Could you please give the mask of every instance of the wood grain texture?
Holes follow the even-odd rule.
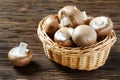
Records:
[[[120,48],[120,0],[0,0],[0,80],[17,80],[21,79],[26,80],[120,80]],[[90,71],[91,72],[83,71],[73,70],[66,67],[63,67],[49,60],[45,55],[42,47],[42,43],[39,40],[37,34],[37,29],[39,21],[44,17],[50,14],[54,14],[58,12],[58,10],[64,6],[66,5],[76,5],[79,9],[87,11],[88,15],[95,16],[99,16],[104,15],[109,17],[113,20],[114,24],[114,29],[116,33],[118,38],[116,44],[112,47],[109,58],[104,66],[96,70]],[[29,44],[29,49],[33,52],[33,56],[32,61],[28,66],[22,67],[16,67],[11,64],[8,60],[7,55],[9,50],[14,47],[18,45],[21,41]]]

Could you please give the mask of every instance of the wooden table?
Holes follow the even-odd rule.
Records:
[[[19,0],[0,0],[0,80],[81,80],[120,80],[120,0],[68,0]],[[43,51],[42,44],[38,38],[37,33],[37,29],[39,21],[44,17],[50,14],[52,14],[57,13],[59,9],[66,5],[72,5],[76,5],[76,6],[83,11],[83,10],[87,11],[88,15],[95,16],[99,16],[103,15],[108,16],[113,20],[114,24],[114,29],[116,33],[118,38],[116,43],[112,48],[108,59],[105,65],[96,70],[90,71],[85,71],[73,70],[66,67],[64,67],[53,62],[48,59],[45,55]],[[24,42],[29,44],[29,49],[33,52],[33,56],[32,61],[28,66],[22,67],[16,67],[11,64],[8,60],[7,55],[8,55],[8,51],[12,48],[19,45],[20,42]]]

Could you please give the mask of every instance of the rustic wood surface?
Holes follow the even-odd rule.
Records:
[[[0,0],[0,80],[120,80],[120,0],[68,0],[18,0]],[[108,16],[113,20],[114,24],[114,29],[116,33],[118,38],[116,43],[112,48],[108,59],[105,65],[96,70],[90,71],[85,71],[73,70],[66,67],[63,67],[49,60],[45,55],[43,50],[42,45],[37,35],[37,29],[39,21],[44,17],[50,14],[57,13],[59,9],[66,5],[72,5],[76,5],[79,9],[87,11],[88,14],[92,16],[98,16],[103,15]],[[33,56],[32,61],[28,66],[22,67],[16,67],[11,64],[8,60],[7,55],[9,50],[14,47],[19,45],[20,42],[25,42],[29,44],[29,49],[33,52]]]

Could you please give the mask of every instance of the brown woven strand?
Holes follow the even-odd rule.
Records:
[[[62,47],[57,44],[49,38],[47,34],[46,34],[42,25],[43,21],[48,17],[45,17],[40,23],[38,27],[37,33],[39,38],[43,44],[45,54],[49,57],[48,58],[56,62],[57,63],[61,64],[61,65],[69,67],[73,69],[86,70],[91,70],[96,69],[101,66],[105,64],[106,60],[108,57],[111,47],[116,41],[117,37],[116,39],[116,35],[113,29],[110,34],[103,40],[91,46],[83,48],[79,47],[74,48],[70,47]]]

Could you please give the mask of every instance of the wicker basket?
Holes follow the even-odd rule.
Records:
[[[45,54],[49,57],[48,58],[56,62],[57,63],[61,64],[61,65],[69,67],[73,69],[86,70],[91,70],[96,69],[101,66],[103,66],[106,61],[106,59],[107,59],[112,45],[115,43],[116,39],[116,35],[113,29],[110,34],[103,40],[91,46],[83,48],[79,47],[71,48],[73,47],[62,47],[58,45],[58,44],[51,40],[45,32],[42,26],[43,21],[48,17],[45,17],[39,24],[37,32],[39,38],[43,44]]]

